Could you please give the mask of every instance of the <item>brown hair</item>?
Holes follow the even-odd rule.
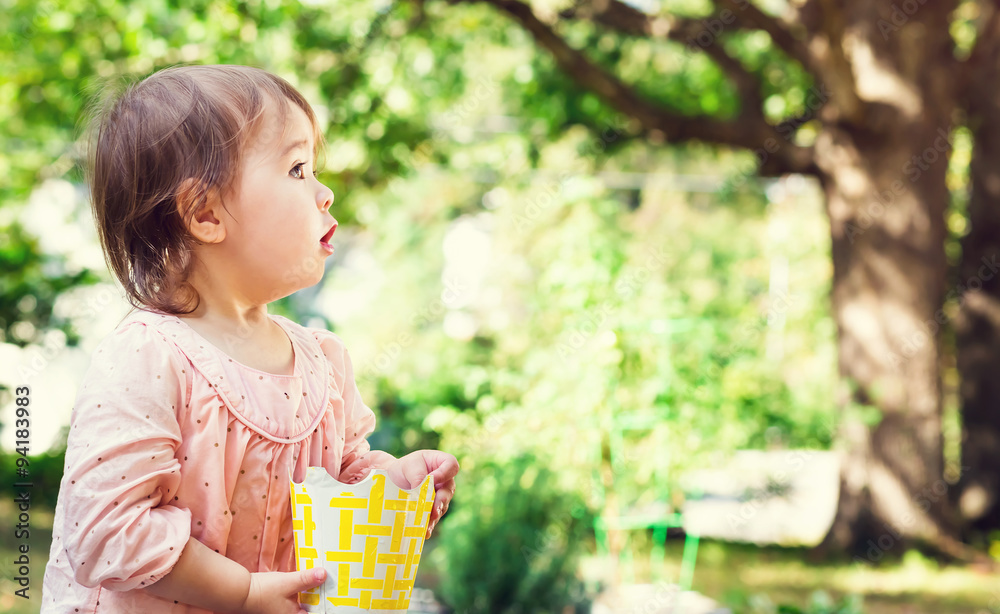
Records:
[[[192,249],[197,242],[187,231],[191,219],[212,193],[225,194],[238,180],[247,144],[256,137],[269,104],[293,103],[305,112],[313,127],[317,149],[322,149],[322,137],[314,112],[302,95],[284,79],[254,67],[214,65],[210,66],[178,66],[162,70],[128,86],[105,102],[98,101],[89,121],[90,143],[87,173],[97,229],[107,263],[124,288],[129,302],[135,307],[148,308],[176,315],[193,312],[200,301],[196,291],[186,281],[194,261]],[[191,199],[183,218],[177,207],[179,198]]]

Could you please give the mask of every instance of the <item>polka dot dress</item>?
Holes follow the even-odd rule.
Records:
[[[329,331],[305,328],[281,316],[270,316],[290,338],[295,359],[292,375],[270,374],[236,362],[225,350],[208,342],[178,317],[136,309],[96,348],[73,407],[65,467],[54,523],[53,541],[42,590],[42,612],[202,612],[183,604],[150,596],[141,590],[170,572],[190,536],[253,571],[288,571],[294,569],[288,478],[303,479],[308,466],[322,466],[341,481],[350,482],[373,466],[385,466],[393,457],[370,449],[366,437],[374,430],[375,416],[359,397],[349,356],[340,338]]]

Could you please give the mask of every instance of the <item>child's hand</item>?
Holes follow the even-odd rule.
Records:
[[[426,538],[430,537],[439,519],[445,514],[456,491],[455,477],[461,469],[457,460],[452,454],[435,450],[419,450],[398,459],[386,468],[388,475],[399,487],[408,489],[419,485],[428,474],[432,475],[435,488],[435,503],[430,516]]]
[[[249,592],[240,611],[246,614],[305,614],[298,601],[298,594],[321,585],[325,581],[326,573],[321,567],[315,569],[293,572],[260,572],[251,574]]]

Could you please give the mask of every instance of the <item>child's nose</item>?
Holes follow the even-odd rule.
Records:
[[[322,186],[323,188],[319,195],[318,201],[321,211],[325,211],[331,207],[334,201],[335,197],[334,193],[327,186]]]

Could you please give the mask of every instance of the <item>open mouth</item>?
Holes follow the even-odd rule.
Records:
[[[332,226],[323,236],[320,240],[320,244],[323,250],[328,254],[332,254],[334,251],[334,247],[329,243],[337,227],[336,221]]]
[[[330,229],[323,236],[319,242],[328,244],[332,237],[338,225],[338,224],[334,223]]]

